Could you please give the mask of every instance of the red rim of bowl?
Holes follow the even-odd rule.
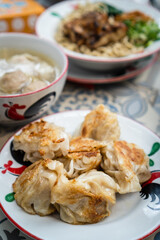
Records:
[[[30,38],[32,38],[42,41],[55,47],[60,51],[64,58],[65,62],[63,71],[62,71],[56,80],[55,80],[47,86],[38,90],[31,92],[22,94],[12,95],[3,95],[1,96],[0,94],[0,99],[3,98],[16,98],[25,96],[34,94],[38,92],[40,92],[52,86],[53,85],[54,85],[63,78],[66,73],[68,69],[68,65],[69,65],[68,59],[62,47],[61,47],[56,43],[49,41],[46,39],[39,38],[38,36],[30,34],[24,33],[0,33],[0,37],[3,36],[9,36],[7,35],[16,36],[22,36]]]
[[[89,55],[79,53],[78,52],[79,56],[76,56],[73,54],[77,52],[72,51],[67,49],[62,46],[63,50],[67,56],[73,59],[80,60],[80,61],[93,62],[99,62],[97,63],[103,62],[101,63],[106,62],[107,64],[107,62],[111,63],[114,62],[114,63],[130,61],[137,60],[146,57],[155,53],[159,51],[160,50],[160,46],[156,48],[157,49],[151,51],[147,53],[145,53],[145,48],[142,53],[140,53],[134,54],[137,56],[132,56],[130,55],[125,57],[119,58],[104,59],[100,59],[100,56],[97,60],[96,57],[92,56],[89,57]],[[46,38],[40,35],[37,30],[37,27],[39,20],[44,14],[52,9],[52,7],[63,3],[61,2],[53,5],[46,9],[37,19],[35,25],[35,34],[39,37],[45,39],[47,39]],[[150,5],[144,5],[146,6],[159,14],[159,11],[152,6]],[[61,45],[57,43],[58,42],[55,42],[59,45]],[[136,3],[139,5],[141,4]],[[51,39],[50,41],[52,41]]]
[[[40,238],[29,232],[22,227],[14,220],[10,216],[6,211],[0,202],[0,207],[3,212],[13,224],[17,227],[23,232],[29,236],[36,239],[37,240],[44,240]],[[160,137],[149,128],[140,123],[133,119],[131,119],[127,117],[123,116],[119,114],[116,114],[122,117],[123,118],[129,119],[130,121],[134,122],[139,125],[145,128],[153,135],[159,138]],[[154,232],[160,228],[160,224],[157,226],[152,230],[150,232],[139,238],[136,240],[142,240],[147,237],[154,233]],[[70,111],[65,111],[57,113],[54,113],[44,117],[38,119],[34,121],[31,122],[33,122],[37,121],[43,118],[58,114],[60,114],[65,112],[80,111],[84,111],[82,110],[72,110]],[[23,128],[29,124],[27,124],[20,129],[15,132],[16,133],[12,135],[4,144],[0,150],[1,153],[2,150],[12,137],[19,131]]]
[[[113,77],[107,79],[107,78],[92,80],[85,78],[76,78],[68,75],[67,78],[68,82],[69,81],[80,83],[93,84],[110,83],[114,83],[123,81],[133,77],[137,76],[137,75],[142,73],[149,68],[156,62],[158,58],[158,54],[155,54],[155,56],[150,63],[149,63],[144,67],[133,72],[129,72],[129,73],[123,76],[124,75],[116,77],[111,78]]]

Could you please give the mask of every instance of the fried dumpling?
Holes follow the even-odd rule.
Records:
[[[98,194],[103,195],[113,204],[114,204],[116,200],[115,197],[115,192],[118,192],[119,190],[119,186],[110,176],[105,173],[101,171],[96,171],[98,170],[94,169],[82,174],[78,177],[76,179],[79,183],[83,184],[85,188],[95,194]]]
[[[132,166],[133,171],[135,172],[141,184],[145,182],[150,179],[151,175],[149,168],[149,157],[145,154],[144,150],[135,144],[131,143],[127,143],[126,141],[120,141],[115,144],[117,153],[119,150],[119,155],[120,153],[122,157],[125,156],[129,159]]]
[[[14,197],[18,205],[22,207],[25,211],[31,214],[37,214],[43,216],[48,215],[54,212],[55,210],[54,206],[51,203],[51,190],[52,186],[56,183],[57,179],[62,173],[62,176],[65,172],[63,165],[63,164],[57,161],[53,161],[49,159],[45,159],[47,160],[41,160],[37,161],[29,166],[24,171],[16,180],[13,184],[13,189],[15,193]]]
[[[120,129],[117,117],[117,115],[108,110],[104,105],[98,105],[94,110],[87,114],[81,128],[81,135],[82,137],[86,137],[101,141],[106,141],[108,142],[118,140],[120,136]]]
[[[67,176],[70,178],[73,178],[78,176],[82,173],[86,172],[92,169],[96,169],[99,166],[102,159],[101,152],[100,154],[100,149],[106,145],[102,142],[97,141],[92,139],[79,137],[75,137],[77,138],[73,138],[70,142],[70,146],[69,151],[66,157],[59,159],[63,163],[65,168],[67,172]]]
[[[141,186],[140,183],[142,183],[146,181],[150,178],[149,165],[149,160],[147,156],[144,152],[144,151],[134,144],[130,143],[128,143],[125,141],[116,141],[113,143],[114,142],[107,144],[107,146],[102,150],[103,159],[101,163],[101,166],[105,172],[115,179],[118,183],[120,187],[120,193],[124,194],[125,193],[139,191],[141,190]]]
[[[105,146],[105,143],[98,141],[97,141],[93,139],[79,136],[79,137],[72,138],[70,142],[70,144],[69,153],[78,152],[87,152],[94,151],[98,150],[97,151],[101,148]]]
[[[51,201],[55,206],[60,214],[60,218],[64,221],[73,224],[95,223],[98,222],[110,214],[109,207],[116,202],[115,194],[118,190],[118,186],[113,179],[104,173],[96,170],[92,170],[81,175],[77,178],[71,180],[67,180],[67,179],[64,175],[60,177],[57,183],[53,186],[52,190],[52,194]]]
[[[42,159],[48,158],[52,159],[57,157],[64,156],[68,153],[69,147],[69,136],[65,132],[63,128],[59,127],[52,123],[47,122],[43,120],[31,123],[27,126],[28,127],[23,128],[21,133],[20,134],[15,136],[13,142],[14,150],[23,150],[25,153],[24,157],[24,161],[29,161],[33,163],[34,162],[38,160],[44,158]]]

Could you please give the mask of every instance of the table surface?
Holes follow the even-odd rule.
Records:
[[[145,71],[144,73],[133,79],[128,80],[124,82],[112,84],[89,85],[81,84],[74,83],[67,81],[63,91],[59,99],[54,106],[51,106],[49,110],[44,114],[46,115],[67,110],[86,109],[92,109],[99,104],[103,104],[107,106],[112,110],[118,113],[128,117],[134,119],[149,128],[154,132],[160,136],[160,66],[160,56],[152,67]],[[0,209],[0,240],[19,240],[23,239],[26,240],[30,240],[31,238],[27,236],[14,226],[7,218]],[[0,127],[0,149],[7,140],[17,129],[12,129],[8,127]],[[151,235],[144,239],[147,240],[160,240],[160,229]]]

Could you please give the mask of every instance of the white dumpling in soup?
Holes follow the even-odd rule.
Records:
[[[18,69],[24,72],[29,76],[34,76],[35,74],[35,69],[34,71],[35,66],[38,62],[38,58],[35,56],[25,53],[26,54],[18,54],[14,55],[8,59],[8,63],[12,65],[15,69]]]
[[[19,54],[13,55],[13,56],[9,58],[8,62],[14,64],[20,63],[23,64],[34,64],[39,62],[39,60],[37,56],[33,56],[33,55],[26,53],[22,53],[24,54]]]
[[[45,62],[41,62],[35,66],[35,70],[37,71],[39,78],[45,81],[51,82],[55,79],[56,75],[55,69],[51,66]]]
[[[3,75],[0,79],[0,89],[2,92],[10,94],[19,92],[24,86],[29,84],[30,82],[30,78],[28,78],[28,76],[20,70],[15,70],[17,71],[8,72]]]
[[[47,83],[38,79],[34,79],[30,84],[26,86],[22,89],[22,93],[27,93],[31,92],[36,91],[45,87],[48,85]]]
[[[25,72],[28,75],[34,77],[32,78],[36,77],[44,81],[48,81],[50,82],[54,80],[55,78],[55,68],[49,64],[39,57],[26,53],[27,54],[18,54],[13,56],[9,59],[9,63],[10,63],[16,67],[16,68],[21,70]]]

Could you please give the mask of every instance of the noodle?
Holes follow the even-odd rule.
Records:
[[[84,5],[79,5],[77,9],[75,10],[64,19],[63,19],[58,27],[55,37],[56,41],[60,44],[65,48],[69,50],[88,55],[102,57],[122,57],[144,51],[144,47],[137,47],[130,42],[127,36],[116,42],[111,42],[104,46],[97,47],[96,49],[91,49],[85,45],[77,46],[79,45],[73,42],[72,43],[70,39],[64,35],[63,30],[64,24],[76,18],[79,18],[85,13],[96,10],[97,11],[103,12],[104,10],[99,7],[101,3],[87,3]],[[109,22],[113,22],[115,20],[111,17],[109,17]]]

